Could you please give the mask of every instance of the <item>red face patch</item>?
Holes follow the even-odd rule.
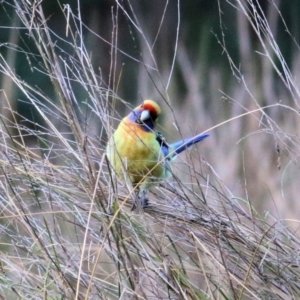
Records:
[[[148,110],[152,116],[153,116],[157,117],[161,112],[161,110],[159,106],[154,101],[150,100],[145,100],[141,106],[140,105],[141,110]]]

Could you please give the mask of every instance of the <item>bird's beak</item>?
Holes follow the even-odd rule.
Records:
[[[143,122],[151,117],[150,114],[151,113],[147,110],[146,110],[142,111],[142,112],[140,116],[140,121]]]

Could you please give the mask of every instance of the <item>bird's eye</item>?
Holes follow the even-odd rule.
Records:
[[[143,104],[139,107],[143,108],[144,106],[144,104]]]

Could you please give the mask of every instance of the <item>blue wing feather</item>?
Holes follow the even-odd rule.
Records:
[[[178,141],[171,144],[168,144],[165,140],[159,132],[157,138],[161,146],[162,151],[165,157],[168,157],[169,160],[173,159],[176,156],[191,146],[203,140],[209,136],[209,134],[200,134],[193,137]],[[170,155],[168,154],[173,153]]]
[[[189,138],[175,142],[171,144],[170,143],[170,147],[174,153],[175,154],[171,156],[173,157],[179,154],[191,146],[203,140],[209,136],[209,134],[199,134],[199,135]]]

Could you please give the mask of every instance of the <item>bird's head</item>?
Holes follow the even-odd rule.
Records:
[[[141,125],[143,129],[147,131],[151,131],[154,129],[156,120],[160,114],[161,110],[158,104],[155,102],[151,100],[145,100],[142,104],[137,107],[130,113],[128,117],[130,121]]]

